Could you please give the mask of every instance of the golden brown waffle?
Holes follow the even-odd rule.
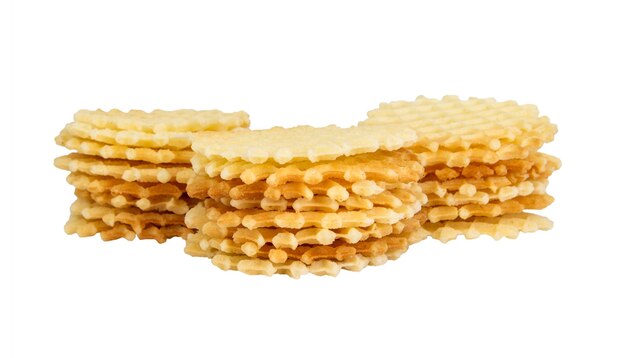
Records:
[[[156,183],[158,182],[163,183],[172,182],[185,183],[195,174],[189,165],[181,164],[168,164],[166,163],[157,165],[143,162],[138,162],[115,159],[104,159],[97,157],[73,153],[55,159],[54,163],[56,167],[73,172],[79,172],[87,174],[103,176],[109,176],[127,181],[147,182]]]
[[[183,215],[192,207],[197,203],[197,199],[183,198],[183,199],[167,196],[155,196],[147,198],[138,198],[126,195],[113,195],[107,192],[97,193],[91,193],[88,191],[76,189],[74,194],[81,199],[92,200],[97,204],[105,206],[111,206],[117,208],[128,208],[135,207],[145,211],[174,212],[172,213]]]
[[[109,193],[112,195],[118,195],[131,196],[137,198],[146,198],[167,196],[169,197],[180,198],[185,192],[185,185],[178,183],[154,183],[128,182],[124,180],[103,176],[94,176],[78,172],[74,173],[70,173],[67,178],[67,182],[78,189],[88,191],[91,193]]]
[[[426,168],[426,172],[421,181],[444,181],[464,177],[464,178],[479,179],[491,176],[502,176],[526,178],[545,178],[561,167],[561,163],[559,159],[549,155],[541,153],[533,153],[522,159],[502,160],[493,164],[477,163],[471,163],[463,168],[449,167],[444,165],[432,166]]]
[[[481,235],[487,235],[498,240],[503,237],[512,238],[516,238],[520,232],[533,232],[539,230],[548,230],[552,228],[553,223],[548,219],[538,215],[527,213],[517,213],[515,214],[507,214],[496,217],[476,217],[466,220],[443,221],[435,223],[427,222],[422,225],[414,231],[414,235],[409,238],[409,243],[413,243],[418,242],[428,237],[431,237],[442,242],[446,242],[454,239],[459,236],[464,236],[469,239],[476,238]]]
[[[325,180],[318,184],[288,183],[273,187],[269,186],[266,182],[257,182],[253,184],[244,184],[238,180],[223,180],[200,175],[192,177],[189,181],[186,188],[190,197],[201,199],[210,198],[217,200],[227,199],[242,200],[259,200],[266,198],[277,201],[283,198],[288,200],[302,198],[311,199],[315,196],[324,196],[339,202],[345,202],[352,196],[369,197],[381,194],[387,191],[398,189],[393,194],[398,195],[404,195],[403,191],[410,191],[414,193],[421,193],[421,188],[415,183],[405,183],[391,184],[366,180],[352,183],[341,180]]]
[[[145,212],[137,208],[131,208],[121,209],[98,204],[92,201],[83,199],[77,199],[72,205],[70,209],[72,215],[81,217],[87,220],[101,220],[106,224],[112,228],[117,223],[129,225],[136,233],[144,231],[146,227],[153,226],[161,227],[168,226],[184,225],[184,215],[172,213],[150,212]]]
[[[251,209],[243,210],[222,210],[217,216],[213,211],[207,221],[215,222],[218,228],[227,229],[242,226],[248,229],[254,229],[266,227],[274,227],[290,229],[298,229],[312,227],[331,229],[358,227],[366,227],[376,223],[393,224],[403,219],[411,217],[421,209],[421,203],[417,202],[410,204],[404,204],[396,209],[377,207],[369,210],[353,211],[341,210],[333,213],[321,212],[268,211]],[[202,203],[198,205],[206,205]]]
[[[479,204],[469,204],[458,206],[436,206],[425,209],[427,216],[429,222],[436,223],[442,221],[454,220],[458,218],[465,220],[471,217],[477,216],[484,217],[495,217],[507,214],[520,213],[524,210],[542,209],[551,204],[555,200],[550,195],[545,194],[541,195],[533,195],[516,197],[512,199],[501,202],[492,202],[483,205]]]
[[[531,105],[518,105],[515,101],[497,102],[493,99],[481,99],[473,98],[463,101],[455,96],[447,96],[440,100],[419,96],[414,102],[400,101],[381,104],[379,108],[368,112],[368,119],[358,124],[362,126],[371,126],[395,123],[403,123],[417,130],[419,138],[413,146],[425,148],[432,152],[437,152],[444,148],[451,150],[466,149],[477,146],[497,150],[504,144],[510,143],[525,147],[529,146],[539,148],[542,144],[552,140],[557,130],[555,125],[551,124],[546,116],[540,117],[537,108]]]
[[[367,227],[358,227],[333,229],[315,228],[297,229],[269,228],[249,229],[241,227],[226,228],[218,226],[215,221],[221,215],[218,210],[206,205],[197,205],[186,214],[185,221],[187,227],[194,229],[210,238],[222,239],[227,238],[251,255],[257,252],[259,248],[266,244],[270,244],[277,248],[289,248],[294,249],[300,245],[329,245],[336,241],[340,241],[351,244],[371,238],[380,238],[395,233],[399,233],[406,229],[414,229],[426,220],[426,215],[421,213],[393,224],[375,223]]]
[[[307,126],[301,126],[289,128],[276,127],[264,130],[248,131],[235,131],[220,133],[207,133],[197,137],[191,147],[195,152],[211,161],[216,160],[241,161],[258,164],[270,161],[280,164],[302,161],[316,162],[335,159],[344,156],[351,156],[363,153],[368,153],[384,150],[393,151],[413,144],[417,139],[415,131],[402,124],[390,124],[373,128],[352,127],[346,128],[341,128],[333,126],[318,128]]]
[[[149,133],[180,132],[220,131],[249,126],[248,114],[244,112],[225,113],[218,110],[204,110],[200,111],[190,110],[179,110],[169,111],[157,110],[150,112],[146,112],[139,110],[133,110],[126,112],[115,109],[107,112],[100,110],[93,111],[81,110],[74,115],[74,121],[89,124],[97,128],[105,129],[139,131]]]
[[[178,150],[130,147],[122,145],[106,144],[76,137],[69,136],[62,134],[55,138],[57,144],[76,151],[81,154],[97,156],[107,159],[111,158],[116,159],[123,159],[137,161],[143,161],[156,164],[165,163],[189,163],[194,153],[190,150]]]
[[[220,177],[225,180],[240,179],[247,184],[251,184],[261,181],[266,181],[271,186],[276,186],[290,182],[303,182],[309,184],[316,184],[329,179],[340,179],[349,182],[368,180],[391,182],[411,182],[419,180],[423,174],[424,170],[417,160],[417,156],[409,151],[400,150],[396,151],[380,151],[336,158],[337,159],[316,162],[302,161],[283,165],[270,161],[260,164],[256,164],[241,160],[237,161],[229,161],[225,159],[208,159],[200,155],[193,157],[192,162],[195,172],[204,173],[211,177]]]
[[[69,235],[76,234],[80,237],[84,237],[93,236],[99,233],[102,241],[109,241],[124,238],[128,240],[133,240],[136,236],[140,239],[153,239],[160,243],[164,243],[168,238],[177,237],[186,238],[192,231],[183,225],[176,225],[160,226],[148,225],[137,232],[129,225],[120,223],[116,223],[112,226],[108,225],[101,220],[87,220],[79,216],[72,215],[65,225],[65,232]]]
[[[409,247],[406,236],[396,235],[388,235],[381,238],[372,238],[352,244],[338,241],[330,245],[301,245],[294,249],[285,248],[278,249],[269,244],[254,250],[250,249],[248,245],[253,246],[250,242],[238,245],[231,239],[225,239],[211,238],[202,234],[192,234],[187,237],[187,246],[193,246],[192,250],[198,254],[202,252],[209,257],[213,255],[213,250],[218,250],[223,253],[242,255],[264,259],[268,259],[273,263],[283,263],[289,260],[297,260],[309,265],[318,260],[327,259],[339,261],[347,260],[359,255],[366,257],[377,257],[390,251],[405,250]]]

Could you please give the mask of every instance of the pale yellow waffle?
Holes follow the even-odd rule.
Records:
[[[142,198],[161,197],[165,196],[179,198],[185,193],[185,184],[175,183],[156,183],[128,182],[122,179],[117,179],[112,177],[102,176],[95,176],[78,172],[74,173],[70,173],[67,178],[67,182],[77,189],[88,191],[91,193],[109,193],[112,195],[118,195],[131,196],[137,198]]]
[[[98,204],[92,201],[83,199],[77,199],[72,205],[70,209],[72,215],[81,217],[87,220],[100,220],[112,228],[117,223],[129,225],[136,233],[142,232],[147,227],[151,225],[160,227],[163,226],[169,226],[184,225],[184,215],[164,212],[145,212],[137,208],[131,208],[121,209]]]
[[[363,153],[368,153],[384,150],[392,151],[414,144],[417,138],[413,129],[401,124],[392,124],[371,128],[352,127],[346,128],[341,128],[333,126],[318,128],[307,126],[301,126],[289,128],[275,127],[267,130],[223,132],[218,135],[214,133],[207,133],[197,137],[191,147],[194,151],[210,160],[242,161],[257,164],[265,163],[269,161],[281,164],[300,161],[316,162],[335,159],[344,156],[351,156]]]
[[[54,163],[58,168],[74,172],[79,172],[92,175],[109,176],[127,181],[147,182],[156,183],[158,182],[163,183],[171,182],[186,183],[190,177],[195,175],[190,165],[180,164],[168,164],[166,163],[157,165],[143,162],[138,162],[115,159],[104,159],[97,157],[73,153],[68,155],[62,156],[55,159]]]
[[[358,124],[362,126],[378,126],[384,124],[403,123],[417,130],[419,138],[413,146],[425,148],[432,152],[437,152],[444,148],[451,150],[466,149],[477,146],[497,150],[504,144],[511,143],[524,147],[539,147],[543,144],[552,140],[557,130],[547,117],[539,115],[537,108],[532,105],[518,105],[515,101],[497,102],[493,99],[483,99],[473,98],[462,100],[455,96],[447,96],[440,100],[419,96],[414,102],[398,101],[381,104],[379,108],[368,112],[368,119]]]
[[[250,184],[260,181],[266,181],[270,186],[275,186],[290,182],[303,182],[309,184],[317,184],[327,179],[339,179],[351,182],[370,180],[390,182],[410,182],[419,180],[423,174],[424,170],[415,154],[409,151],[399,150],[395,151],[380,151],[349,156],[343,156],[335,159],[315,162],[303,161],[282,165],[272,161],[256,164],[241,160],[237,161],[215,158],[211,159],[198,155],[191,160],[196,173],[204,173],[211,177],[220,177],[225,180],[240,179],[246,184]]]
[[[126,130],[150,133],[177,132],[222,131],[249,126],[249,117],[247,113],[243,112],[225,113],[218,110],[179,110],[169,111],[157,110],[150,112],[146,112],[139,110],[133,110],[126,112],[115,109],[110,111],[94,110],[80,110],[74,116],[74,121],[89,124],[94,127],[102,129]]]
[[[533,232],[539,230],[548,230],[552,228],[553,224],[549,219],[538,215],[527,213],[518,213],[514,214],[507,214],[496,217],[475,217],[465,220],[442,221],[435,223],[427,222],[423,224],[415,230],[413,235],[408,239],[410,243],[418,242],[428,237],[431,237],[442,242],[446,242],[454,239],[460,236],[464,236],[469,239],[474,239],[481,235],[487,235],[498,240],[503,237],[512,238],[516,238],[520,232]]]
[[[123,159],[137,161],[143,161],[156,164],[165,163],[189,163],[194,153],[190,150],[178,150],[130,147],[122,145],[111,144],[107,144],[76,137],[68,136],[63,133],[55,138],[57,144],[81,154],[97,156],[107,159],[111,158],[116,159]]]
[[[80,216],[72,215],[65,225],[65,232],[69,235],[76,234],[80,237],[94,236],[98,233],[103,241],[109,241],[122,238],[132,240],[136,237],[140,239],[153,239],[160,243],[164,243],[168,239],[174,237],[186,238],[192,231],[183,225],[175,225],[161,226],[147,225],[139,231],[135,231],[130,225],[119,223],[115,223],[112,227],[101,220],[87,220]]]
[[[191,147],[193,132],[174,132],[150,133],[138,131],[126,130],[102,129],[85,122],[72,122],[67,124],[61,133],[67,135],[101,143],[113,145],[120,145],[145,148],[171,149],[175,150],[190,149]]]
[[[495,217],[507,214],[520,213],[524,210],[534,210],[543,209],[552,203],[555,200],[549,194],[538,195],[520,196],[501,202],[490,202],[487,204],[469,204],[457,206],[439,206],[429,207],[425,209],[427,216],[429,222],[436,223],[442,221],[454,220],[458,218],[465,220],[471,217],[477,216],[484,217]]]
[[[105,206],[111,206],[117,208],[130,208],[134,207],[146,211],[171,212],[177,214],[184,214],[192,207],[197,204],[197,199],[185,198],[177,198],[169,196],[154,196],[146,198],[138,198],[127,195],[113,195],[108,192],[94,193],[88,191],[76,189],[75,194],[78,198],[92,200],[97,204]]]
[[[495,191],[488,190],[478,191],[474,185],[462,185],[458,191],[448,192],[444,195],[440,196],[434,193],[428,195],[426,206],[430,207],[437,206],[455,206],[469,204],[487,204],[494,201],[501,201],[501,202],[515,198],[519,196],[546,194],[546,188],[548,184],[548,179],[533,181],[524,181],[514,185],[498,187]]]

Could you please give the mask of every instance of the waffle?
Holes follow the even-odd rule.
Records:
[[[86,237],[93,236],[99,233],[102,241],[109,241],[124,238],[128,240],[132,240],[136,237],[140,239],[153,239],[160,243],[164,243],[168,239],[174,237],[186,238],[191,232],[188,228],[182,225],[171,225],[158,227],[153,225],[148,225],[136,232],[130,225],[119,223],[115,223],[112,227],[101,220],[87,220],[79,216],[72,215],[65,225],[65,232],[69,235],[76,234],[80,237]]]
[[[269,161],[281,164],[300,161],[316,162],[335,159],[344,156],[351,156],[363,153],[369,153],[381,150],[393,151],[414,144],[417,139],[415,131],[402,124],[393,124],[370,128],[355,127],[343,128],[331,126],[319,128],[307,126],[301,126],[289,128],[275,127],[270,129],[253,131],[236,131],[221,133],[207,133],[197,137],[191,147],[194,151],[210,160],[242,161],[257,164],[265,163]]]
[[[86,123],[97,128],[104,129],[137,131],[148,133],[179,132],[222,131],[249,126],[248,114],[244,112],[225,113],[217,110],[204,110],[200,111],[190,110],[181,110],[169,111],[157,110],[150,112],[146,112],[139,110],[133,110],[126,112],[115,109],[110,111],[94,110],[96,111],[82,110],[77,112],[74,117],[74,122]]]
[[[123,159],[137,161],[143,161],[156,164],[165,163],[189,163],[194,153],[190,150],[178,150],[130,147],[122,145],[110,144],[106,144],[76,137],[69,136],[62,134],[55,138],[57,144],[81,154],[96,156],[103,158]]]
[[[181,164],[162,164],[158,165],[142,162],[138,162],[115,159],[104,159],[97,157],[74,153],[68,155],[62,156],[55,159],[54,163],[56,167],[73,172],[79,172],[92,175],[107,176],[128,181],[146,182],[155,183],[159,182],[164,183],[171,182],[186,183],[194,174],[189,165]]]
[[[497,151],[504,143],[510,143],[525,147],[529,145],[538,149],[542,144],[552,140],[557,131],[556,126],[550,123],[548,118],[544,116],[540,117],[537,108],[531,105],[518,105],[515,101],[497,102],[493,99],[481,99],[473,98],[463,101],[455,96],[447,96],[440,100],[419,96],[414,102],[400,101],[380,104],[379,108],[368,112],[368,119],[358,124],[362,126],[372,126],[402,123],[417,130],[419,137],[413,146],[427,149],[433,153],[442,149],[455,150],[479,146]]]
[[[225,180],[240,179],[247,184],[266,180],[269,185],[275,186],[290,182],[303,182],[309,184],[317,184],[327,179],[340,179],[350,182],[369,180],[392,182],[409,182],[419,180],[423,174],[423,167],[416,161],[417,157],[411,152],[399,150],[393,152],[381,151],[337,158],[333,160],[328,160],[316,162],[303,161],[282,165],[272,161],[256,164],[241,160],[237,161],[229,161],[225,159],[208,159],[199,154],[192,159],[194,170],[199,173],[205,173],[211,177],[220,177]]]
[[[466,220],[441,221],[436,223],[427,222],[420,226],[409,239],[409,243],[413,243],[418,242],[428,237],[431,237],[442,242],[447,242],[460,236],[464,236],[468,239],[474,239],[481,235],[487,235],[498,240],[503,237],[512,238],[516,238],[520,232],[533,232],[539,230],[548,230],[552,228],[553,224],[549,219],[538,215],[527,213],[517,213],[515,214],[507,214],[497,217],[476,217]]]
[[[77,189],[88,191],[91,193],[109,193],[112,195],[118,195],[131,196],[137,198],[142,198],[161,197],[165,196],[179,198],[185,193],[185,185],[177,183],[156,183],[128,182],[124,180],[111,177],[101,176],[94,176],[76,172],[68,174],[67,182]]]
[[[129,225],[136,233],[144,231],[146,227],[153,226],[159,227],[184,225],[184,215],[172,213],[149,212],[145,212],[137,208],[131,208],[121,209],[98,204],[92,201],[78,198],[71,206],[70,211],[73,216],[79,216],[87,220],[100,220],[112,228],[117,223]]]
[[[168,196],[155,196],[147,198],[138,198],[126,195],[113,195],[107,192],[97,193],[92,193],[88,191],[78,189],[74,191],[77,198],[89,200],[93,200],[97,205],[110,206],[121,209],[134,207],[144,211],[149,211],[170,212],[181,215],[185,214],[191,207],[197,203],[197,200],[187,198],[181,199]]]
[[[433,193],[429,194],[425,206],[431,207],[436,206],[457,206],[467,204],[487,204],[494,201],[506,201],[521,196],[545,194],[548,181],[544,179],[536,181],[524,181],[514,185],[498,187],[495,191],[488,190],[482,191],[478,191],[474,185],[461,185],[458,191],[454,192],[446,192],[443,196]]]

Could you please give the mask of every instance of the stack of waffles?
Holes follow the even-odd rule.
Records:
[[[113,110],[109,112],[81,110],[75,115],[74,122],[68,124],[56,138],[56,143],[76,152],[55,159],[55,165],[59,168],[70,171],[67,181],[75,188],[76,201],[72,204],[70,218],[64,228],[67,233],[81,236],[91,236],[99,233],[103,240],[126,238],[154,239],[161,243],[173,236],[186,237],[190,231],[184,224],[184,214],[198,201],[185,194],[186,183],[193,174],[190,163],[193,153],[190,148],[194,134],[216,131],[226,131],[249,126],[248,116],[245,112],[225,113],[216,110],[206,111],[179,110],[175,111],[155,111],[148,113],[136,110],[127,112]]]
[[[195,176],[188,181],[187,190],[189,196],[202,201],[186,214],[185,224],[196,233],[188,235],[185,252],[193,256],[210,257],[215,265],[225,270],[237,270],[250,274],[270,275],[277,273],[298,277],[303,274],[335,275],[342,269],[357,271],[368,265],[380,265],[403,254],[427,216],[419,214],[427,199],[419,184],[425,170],[414,153],[403,149],[415,144],[418,139],[415,130],[403,124],[387,124],[380,126],[340,128],[334,126],[315,128],[306,126],[291,128],[273,128],[268,130],[213,133],[197,136],[192,148],[196,154],[192,160]]]
[[[416,242],[429,236],[444,242],[461,235],[471,239],[483,234],[496,238],[505,237],[514,238],[521,232],[550,229],[553,224],[548,219],[524,211],[530,209],[542,209],[552,203],[553,198],[546,193],[548,178],[561,164],[558,158],[539,152],[543,144],[552,140],[557,130],[547,117],[540,116],[536,107],[532,105],[518,105],[515,101],[497,102],[492,99],[479,99],[473,98],[463,101],[454,96],[448,96],[440,100],[419,97],[413,102],[400,101],[381,104],[379,108],[368,112],[368,119],[360,123],[363,128],[368,127],[374,130],[381,125],[393,123],[403,123],[417,131],[419,140],[407,150],[414,154],[425,169],[425,175],[418,183],[429,199],[423,210],[426,220],[413,237]]]

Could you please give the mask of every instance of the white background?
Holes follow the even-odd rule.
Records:
[[[2,294],[2,327],[13,335],[3,335],[0,356],[31,357],[258,356],[420,356],[431,357],[626,356],[626,312],[625,306],[626,236],[623,227],[624,132],[626,84],[625,23],[617,1],[563,2],[334,2],[231,2],[13,1],[12,58],[2,54],[3,90],[12,74],[12,99],[1,117],[7,119],[12,108],[12,131],[3,129],[3,148],[12,142],[13,158],[12,173],[12,207],[12,240],[1,244],[3,287],[12,288],[11,295]],[[253,128],[302,124],[354,124],[381,101],[411,99],[420,94],[435,97],[453,94],[537,104],[560,128],[555,141],[543,148],[561,158],[564,166],[552,177],[549,192],[558,199],[544,213],[556,222],[552,232],[522,235],[518,240],[458,240],[445,245],[431,240],[415,245],[400,260],[356,273],[342,272],[337,278],[306,276],[298,281],[285,277],[255,277],[216,269],[209,260],[185,256],[181,239],[159,245],[152,241],[103,243],[97,238],[67,237],[62,230],[74,195],[62,171],[52,167],[53,158],[67,152],[52,140],[77,109],[175,109],[180,108],[240,110],[250,112]],[[11,47],[7,34],[11,11],[5,2],[2,13],[3,49]],[[10,195],[4,192],[2,210],[6,211]]]

